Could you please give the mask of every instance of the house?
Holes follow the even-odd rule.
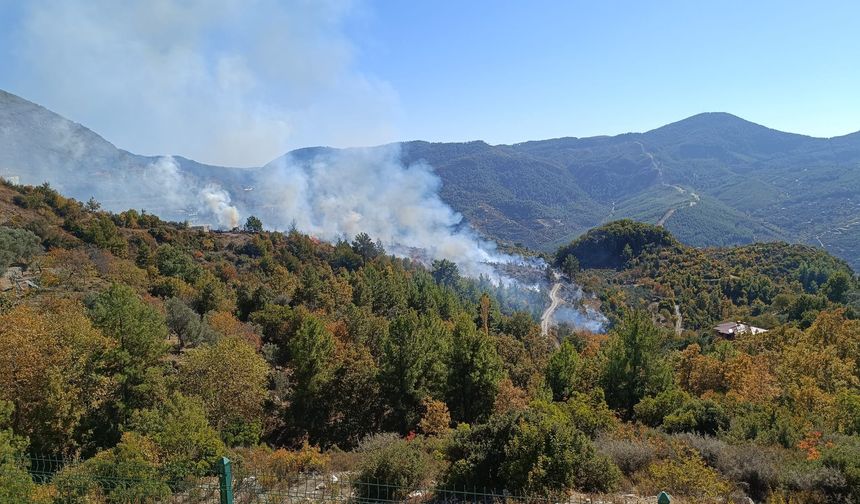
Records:
[[[714,327],[714,330],[721,336],[731,339],[735,337],[736,335],[744,333],[758,334],[766,332],[768,330],[750,325],[737,320],[736,322],[728,322],[722,323]]]

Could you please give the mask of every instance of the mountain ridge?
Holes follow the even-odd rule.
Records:
[[[402,164],[427,163],[441,179],[440,197],[484,235],[502,242],[549,250],[606,221],[625,217],[663,225],[686,243],[699,246],[743,244],[758,241],[784,240],[821,246],[860,268],[860,193],[860,158],[860,131],[827,139],[778,131],[725,112],[705,112],[644,132],[610,136],[568,137],[493,145],[480,140],[465,142],[431,142],[416,140],[365,148],[372,150],[399,147]],[[18,175],[21,182],[37,184],[47,180],[65,193],[84,200],[92,196],[111,204],[130,173],[140,173],[162,157],[137,155],[117,147],[93,131],[18,96],[0,90],[0,176]],[[253,192],[247,191],[248,176],[283,162],[311,163],[325,156],[348,150],[319,146],[292,150],[259,168],[236,168],[207,165],[179,156],[172,156],[181,170],[202,184],[212,181],[222,184],[247,211],[255,211]],[[143,207],[172,219],[189,218],[183,209],[160,200],[158,194],[116,202],[126,207]]]

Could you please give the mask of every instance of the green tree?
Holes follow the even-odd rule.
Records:
[[[202,343],[214,341],[216,336],[206,323],[202,319],[200,315],[179,299],[174,297],[167,300],[165,304],[166,312],[166,323],[171,332],[177,335],[180,342],[180,348],[197,346]]]
[[[182,391],[187,395],[199,397],[203,401],[210,423],[218,429],[223,431],[229,427],[243,426],[247,428],[260,421],[267,388],[269,368],[265,361],[246,340],[236,337],[223,337],[213,344],[205,344],[187,351],[180,362],[180,372],[179,377]]]
[[[845,271],[837,271],[831,275],[822,287],[829,300],[838,303],[845,303],[847,300],[847,295],[852,286],[852,279]]]
[[[566,256],[561,265],[563,273],[572,279],[574,276],[580,269],[579,261],[572,253]]]
[[[124,423],[130,411],[151,406],[161,399],[155,392],[163,375],[161,371],[160,360],[165,354],[167,349],[166,340],[168,333],[164,318],[151,306],[142,301],[130,287],[114,284],[109,288],[96,296],[92,302],[89,312],[95,326],[117,343],[109,352],[107,359],[120,384],[118,398],[114,405],[117,423]]]
[[[447,384],[447,403],[450,407],[452,418],[462,422],[471,422],[485,417],[491,412],[498,389],[498,383],[504,376],[503,364],[492,339],[486,335],[476,330],[474,322],[466,315],[462,315],[457,321],[453,332],[452,347]]]
[[[360,256],[365,263],[373,259],[382,253],[380,251],[367,233],[359,233],[354,238],[351,245],[353,250]]]
[[[321,401],[323,389],[332,377],[333,366],[334,338],[319,318],[305,313],[297,332],[289,340],[287,346],[289,357],[289,365],[292,370],[294,386],[291,408],[292,418],[296,425],[307,428],[315,423],[324,422],[328,415],[328,405]]]
[[[446,259],[439,260],[434,260],[432,264],[432,274],[434,279],[438,284],[451,287],[456,286],[460,277],[458,267],[454,262]]]
[[[94,213],[101,209],[101,204],[92,196],[84,205],[85,210],[89,212]]]
[[[202,476],[214,472],[216,461],[225,453],[225,448],[216,431],[208,424],[205,406],[199,399],[186,397],[178,393],[174,393],[167,402],[156,408],[136,411],[133,415],[130,424],[130,429],[151,439],[158,448],[161,469],[171,481],[179,481],[191,476]]]
[[[565,340],[559,348],[551,356],[546,369],[546,377],[547,383],[552,391],[554,401],[566,401],[571,395],[571,394],[582,386],[582,367],[577,349],[570,340]]]
[[[383,352],[380,362],[380,384],[387,403],[391,406],[394,427],[404,433],[415,427],[420,417],[419,405],[424,397],[441,397],[444,392],[445,376],[445,357],[450,344],[450,334],[438,319],[430,319],[420,320],[416,313],[411,310],[393,321],[383,347]]]
[[[99,214],[87,223],[80,235],[83,240],[93,244],[102,249],[108,250],[116,256],[124,256],[127,246],[125,239],[120,235],[117,227],[109,215],[103,214]]]
[[[262,222],[258,217],[251,215],[247,219],[244,225],[244,231],[251,233],[259,233],[263,231],[263,226]]]
[[[654,324],[646,312],[634,311],[625,316],[619,328],[614,332],[605,352],[605,361],[601,378],[609,406],[619,411],[627,418],[632,418],[634,406],[645,396],[658,394],[669,386],[672,379],[671,370],[661,351],[661,335],[659,330]]]
[[[211,272],[207,271],[200,275],[195,285],[197,291],[197,295],[193,303],[194,307],[198,313],[203,314],[213,310],[227,309],[229,305],[225,287]]]
[[[155,256],[155,262],[158,269],[162,275],[180,278],[190,284],[194,284],[202,272],[200,267],[194,262],[190,255],[171,245],[162,245],[157,250]]]
[[[352,448],[368,435],[379,431],[384,410],[380,393],[379,368],[367,347],[360,345],[345,345],[336,359],[336,366],[329,381],[324,388],[322,399],[328,407],[328,419],[324,424],[311,426],[311,435],[320,439],[322,444],[328,445],[337,444],[338,448],[347,449]]]

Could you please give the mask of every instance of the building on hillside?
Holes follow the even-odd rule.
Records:
[[[767,330],[744,323],[740,321],[728,322],[722,323],[714,327],[717,334],[723,337],[731,339],[739,334],[746,333],[757,334],[767,332]]]

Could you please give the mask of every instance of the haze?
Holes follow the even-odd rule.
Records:
[[[158,1],[123,2],[0,1],[0,88],[22,95],[98,132],[119,147],[141,154],[176,154],[217,165],[258,166],[293,148],[311,145],[358,146],[412,139],[457,141],[480,139],[493,143],[512,143],[532,139],[643,131],[702,111],[726,111],[779,130],[829,137],[855,131],[860,113],[860,72],[856,64],[860,40],[853,35],[860,8],[855,2],[825,2],[807,6],[780,2],[659,3],[509,2],[436,2],[424,4],[394,2]]]

